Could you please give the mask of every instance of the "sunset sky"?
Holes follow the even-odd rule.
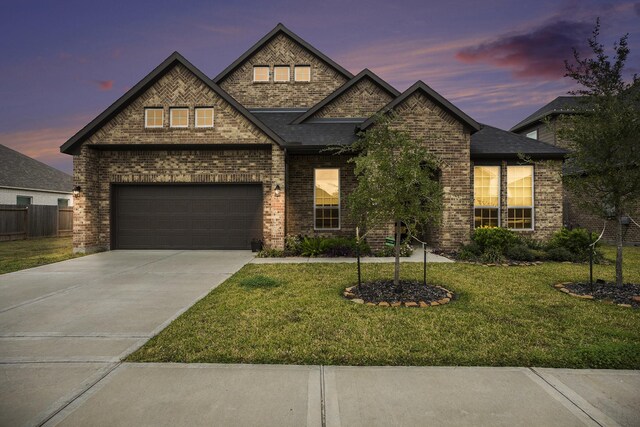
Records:
[[[487,0],[411,1],[254,1],[75,1],[22,0],[4,3],[0,17],[0,112],[0,143],[70,173],[72,156],[59,154],[59,146],[129,89],[175,50],[212,78],[280,22],[356,75],[366,66],[402,92],[419,78],[478,121],[507,129],[548,101],[569,91],[572,83],[564,77],[564,59],[570,58],[572,46],[584,49],[598,15],[602,22],[602,40],[608,49],[623,33],[630,33],[631,56],[626,74],[640,73],[640,2],[593,0],[576,1],[550,0],[526,1]]]

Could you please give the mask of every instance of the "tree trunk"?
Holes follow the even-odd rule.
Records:
[[[401,224],[400,220],[396,220],[395,227],[395,258],[394,281],[394,285],[397,292],[401,292],[400,283],[400,252]]]
[[[623,264],[623,249],[622,216],[618,214],[617,218],[616,241],[617,246],[616,261],[616,286],[622,286],[623,282],[623,272],[622,268]]]

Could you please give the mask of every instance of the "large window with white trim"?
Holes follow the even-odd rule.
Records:
[[[214,107],[196,107],[195,110],[195,128],[210,128],[214,127]]]
[[[274,69],[274,82],[289,82],[290,80],[290,67],[288,66],[275,66]]]
[[[340,186],[339,169],[314,169],[314,228],[318,230],[340,229]]]
[[[170,127],[175,128],[187,128],[189,121],[189,108],[177,108],[175,107],[170,109]]]
[[[294,77],[296,82],[310,82],[310,73],[311,67],[307,65],[296,65],[294,69],[294,73],[295,75]]]
[[[530,165],[524,166],[507,166],[507,203],[508,211],[507,226],[512,229],[529,230],[533,229],[534,207],[534,193],[533,188],[534,182],[534,167]]]
[[[145,108],[145,128],[163,128],[163,108]]]
[[[270,70],[269,66],[254,66],[253,69],[253,81],[256,82],[269,82],[270,76]]]
[[[500,205],[500,166],[474,166],[474,228],[485,227],[498,227],[500,223],[499,217]]]

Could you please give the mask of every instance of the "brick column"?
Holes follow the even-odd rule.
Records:
[[[270,189],[267,193],[268,201],[270,208],[268,215],[265,219],[265,243],[267,247],[277,249],[284,249],[285,225],[286,186],[285,177],[285,153],[283,149],[274,144],[272,148]],[[278,195],[275,194],[276,185],[280,187],[280,191]]]
[[[98,159],[99,153],[85,145],[81,149],[80,153],[74,156],[73,160],[74,168],[74,186],[80,186],[80,192],[78,196],[74,196],[73,217],[73,249],[74,253],[89,253],[107,249],[99,241],[100,222],[99,217],[99,189]]]

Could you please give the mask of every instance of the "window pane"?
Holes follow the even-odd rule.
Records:
[[[281,82],[285,82],[290,80],[289,71],[290,73],[290,69],[287,65],[287,67],[281,66],[278,66],[274,67],[274,81]]]
[[[269,81],[269,67],[265,66],[258,66],[254,67],[254,81]]]
[[[145,109],[145,127],[163,127],[163,109],[157,108],[151,109]]]
[[[532,186],[533,182],[533,166],[509,166],[507,169],[507,182],[508,186],[507,193],[507,202],[508,206],[514,206],[533,207],[533,190]]]
[[[496,166],[476,166],[474,169],[474,206],[482,206],[499,207],[499,191],[500,167]]]
[[[532,229],[532,208],[508,208],[508,227],[515,229]]]
[[[499,227],[498,216],[498,208],[475,208],[474,211],[474,228],[485,227]]]
[[[196,127],[213,127],[213,108],[196,108],[195,113]]]
[[[170,111],[170,123],[171,127],[188,127],[188,114],[189,110],[185,108],[172,108]]]
[[[315,208],[316,220],[315,227],[319,229],[332,228],[339,228],[339,195],[340,191],[339,186],[339,169],[316,169],[314,178],[315,186]]]
[[[60,197],[57,201],[58,203],[58,207],[68,207],[69,200],[67,199],[61,199]]]
[[[17,196],[16,204],[22,206],[26,206],[31,205],[32,199],[32,197],[28,196]]]
[[[295,81],[304,82],[309,82],[310,80],[310,66],[296,66],[295,69]]]

